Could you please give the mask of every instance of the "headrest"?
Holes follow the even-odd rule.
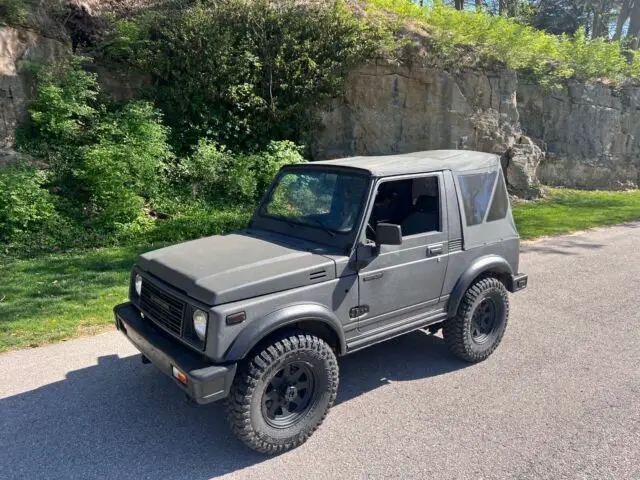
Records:
[[[439,204],[438,197],[422,195],[417,198],[416,201],[415,206],[417,210],[422,211],[434,212],[434,213],[439,211]]]

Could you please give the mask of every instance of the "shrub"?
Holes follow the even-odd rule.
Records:
[[[171,153],[166,141],[166,128],[161,124],[159,115],[150,104],[143,102],[134,102],[113,113],[107,114],[96,127],[95,141],[82,149],[74,176],[81,182],[88,195],[87,202],[102,225],[108,225],[131,222],[142,213],[142,207],[146,199],[152,198],[157,192],[157,180],[162,166]]]
[[[179,175],[180,181],[192,186],[192,193],[197,198],[211,202],[250,205],[257,203],[277,172],[283,165],[300,163],[304,161],[300,153],[300,148],[288,141],[276,142],[270,142],[263,152],[251,154],[233,154],[227,149],[209,140],[203,139],[199,143],[195,153],[181,164]]]
[[[558,37],[519,22],[515,19],[491,15],[483,12],[461,11],[444,6],[441,1],[437,1],[431,6],[423,8],[408,0],[366,0],[368,17],[392,29],[398,34],[406,24],[418,22],[428,33],[431,43],[430,53],[446,68],[463,68],[468,65],[463,48],[457,55],[459,46],[471,46],[484,61],[499,62],[514,70],[530,75],[544,86],[557,87],[566,79],[573,77],[583,80],[596,79],[607,79],[620,82],[626,76],[638,76],[638,61],[627,62],[628,54],[619,42],[587,38],[584,29],[578,29],[574,36]]]
[[[5,21],[9,24],[24,24],[28,17],[28,7],[25,0],[0,0],[0,19]]]
[[[300,142],[315,124],[312,108],[340,92],[345,74],[353,65],[372,56],[379,46],[377,30],[354,16],[341,1],[301,2],[286,0],[275,3],[267,0],[223,0],[198,2],[173,2],[163,9],[147,12],[134,20],[118,22],[116,35],[102,45],[102,52],[152,74],[154,78],[152,95],[172,128],[174,144],[187,153],[203,138],[225,145],[237,152],[261,150],[272,140],[287,139]]]
[[[131,222],[141,214],[143,203],[156,193],[157,178],[164,161],[172,155],[167,142],[167,129],[163,126],[159,113],[147,102],[133,102],[120,107],[113,106],[100,99],[100,92],[95,75],[81,69],[86,57],[73,57],[38,68],[36,79],[36,97],[30,109],[31,121],[19,134],[18,146],[33,155],[42,158],[50,170],[50,183],[60,200],[56,203],[62,212],[79,220],[108,229],[117,228],[118,224]]]
[[[82,63],[90,60],[85,57],[71,56],[62,60],[51,62],[45,65],[29,65],[36,75],[36,93],[30,108],[30,123],[19,130],[17,139],[21,148],[44,160],[47,164],[59,171],[73,168],[73,160],[76,156],[79,148],[91,141],[93,129],[99,118],[98,106],[96,102],[99,92],[96,76],[82,69]]]
[[[51,196],[47,190],[42,187],[45,182],[44,174],[31,167],[20,165],[14,165],[0,168],[0,205],[0,238],[7,239],[28,231],[39,230],[54,214],[54,207]]]

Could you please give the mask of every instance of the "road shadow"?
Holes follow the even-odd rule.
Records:
[[[534,252],[547,253],[560,255],[571,256],[579,255],[587,251],[595,250],[603,248],[606,245],[586,241],[578,239],[552,239],[548,240],[543,243],[537,243],[521,244],[521,253]]]
[[[142,365],[138,355],[122,358],[115,355],[99,357],[97,365],[67,373],[66,379],[0,401],[0,438],[2,478],[177,478],[200,479],[214,477],[244,468],[269,459],[248,449],[233,437],[226,424],[222,404],[199,406],[186,402],[183,395],[170,379],[148,365]],[[468,365],[450,356],[440,338],[416,332],[340,359],[341,382],[337,404],[342,403],[392,381],[424,379],[456,370]]]

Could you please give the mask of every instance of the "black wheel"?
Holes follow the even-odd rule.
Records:
[[[327,343],[315,336],[299,334],[288,336],[271,344],[244,362],[235,378],[227,403],[228,420],[234,433],[249,447],[263,453],[281,453],[303,444],[321,424],[336,398],[339,376],[336,357]]]
[[[501,341],[507,325],[509,312],[509,303],[507,290],[499,280],[492,277],[487,277],[476,281],[468,289],[459,305],[456,316],[447,320],[443,326],[443,336],[445,341],[454,354],[460,358],[469,362],[478,362],[487,358],[497,347]]]

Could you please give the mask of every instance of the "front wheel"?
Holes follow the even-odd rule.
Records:
[[[280,453],[296,447],[305,442],[322,423],[336,397],[339,375],[336,357],[327,343],[316,336],[299,334],[288,336],[269,345],[250,358],[246,359],[234,381],[227,403],[228,420],[234,433],[249,447],[263,453]]]
[[[476,281],[469,287],[460,303],[456,316],[447,320],[443,326],[443,337],[446,343],[454,354],[463,360],[474,363],[484,360],[497,348],[503,337],[507,324],[509,312],[509,300],[506,288],[497,278],[487,277]]]

